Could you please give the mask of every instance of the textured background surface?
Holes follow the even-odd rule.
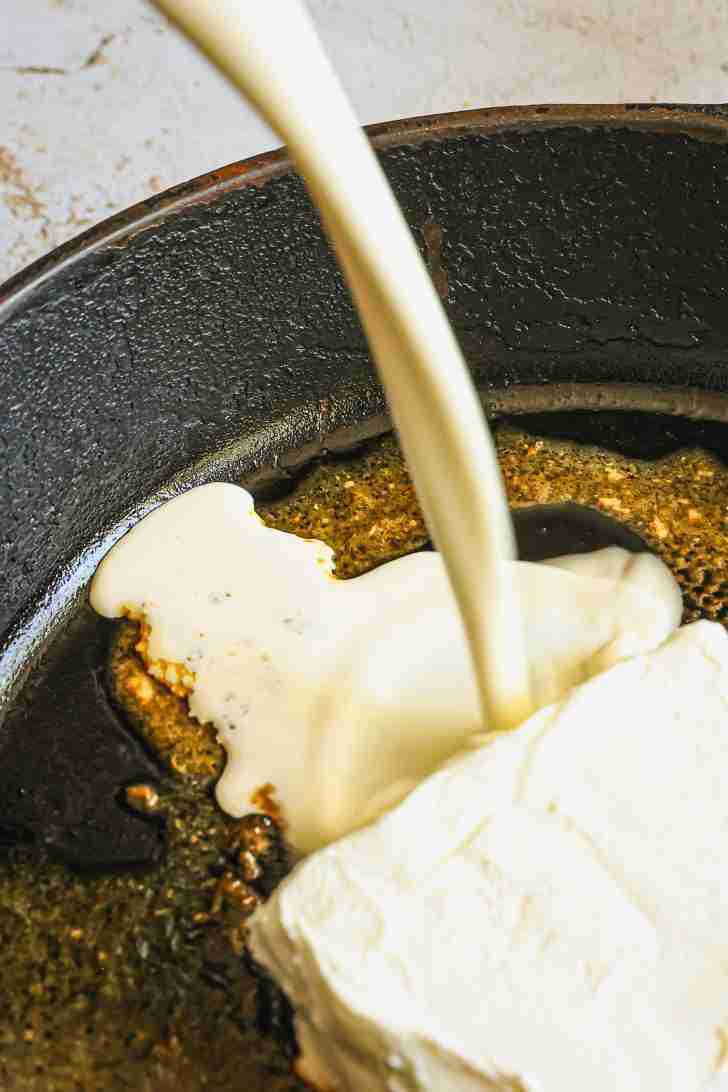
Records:
[[[144,0],[2,0],[0,7],[0,96],[4,106],[0,145],[0,280],[96,221],[156,191],[230,161],[273,147],[277,141],[235,94]],[[728,101],[728,7],[701,0],[585,0],[577,9],[561,0],[420,0],[309,0],[313,15],[363,122],[478,106],[537,102],[682,101]]]

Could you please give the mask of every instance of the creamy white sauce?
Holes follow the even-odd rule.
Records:
[[[418,1089],[446,1092],[694,1092],[728,1090],[728,742],[728,634],[716,624],[702,622],[683,628],[658,650],[616,665],[532,717],[526,724],[460,756],[423,782],[402,804],[370,826],[322,850],[299,865],[251,920],[253,954],[276,978],[295,1005],[303,1074],[322,1088],[345,1092],[401,1092]]]
[[[188,703],[195,718],[213,722],[229,755],[217,792],[221,806],[236,817],[250,811],[255,791],[270,782],[287,821],[290,840],[301,851],[313,850],[375,818],[488,726],[482,723],[467,645],[441,558],[432,552],[406,557],[350,581],[333,578],[333,556],[329,547],[268,528],[256,517],[251,496],[238,486],[216,484],[197,488],[169,502],[140,522],[104,559],[92,583],[91,602],[100,613],[116,618],[127,610],[144,614],[151,627],[149,656],[180,664],[195,677]],[[670,573],[655,557],[611,549],[543,564],[503,562],[505,575],[516,584],[524,619],[532,694],[536,709],[558,699],[570,688],[625,657],[657,647],[679,624],[682,598]]]

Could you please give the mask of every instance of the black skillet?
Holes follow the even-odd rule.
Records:
[[[246,477],[259,485],[283,481],[323,448],[340,448],[386,429],[385,406],[356,316],[302,184],[281,151],[222,168],[120,214],[37,262],[0,289],[1,523],[0,714],[12,704],[29,669],[81,602],[88,577],[110,542],[161,497],[200,481]],[[532,426],[656,453],[689,441],[728,452],[728,107],[538,107],[468,112],[375,126],[370,133],[428,263],[491,415],[526,414]],[[91,855],[108,853],[132,821],[111,806],[91,823],[88,774],[68,750],[83,754],[98,732],[71,694],[50,698],[30,745],[16,745],[28,733],[25,718],[9,717],[0,731],[0,830],[24,830],[51,841],[98,842]],[[144,763],[118,743],[115,777]]]
[[[0,289],[1,522],[0,671],[0,843],[32,837],[77,866],[147,860],[158,848],[158,830],[117,805],[118,785],[151,774],[150,759],[131,739],[107,706],[97,671],[104,633],[90,630],[74,674],[38,697],[32,671],[64,627],[86,625],[81,607],[88,578],[109,544],[156,501],[200,481],[246,479],[259,488],[281,486],[320,451],[341,449],[387,429],[385,406],[355,314],[305,191],[282,151],[223,168],[122,213],[44,258]],[[728,455],[728,107],[535,107],[471,112],[375,126],[371,136],[428,264],[491,415],[519,415],[529,427],[647,455],[694,443]]]

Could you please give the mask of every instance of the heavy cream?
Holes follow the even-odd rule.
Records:
[[[350,581],[335,580],[331,549],[266,527],[255,514],[251,496],[238,486],[217,484],[196,488],[152,512],[118,543],[101,564],[92,585],[91,603],[104,616],[143,615],[151,627],[148,654],[170,679],[186,685],[191,713],[202,722],[213,722],[229,756],[216,792],[221,806],[236,817],[250,811],[258,789],[271,784],[296,848],[313,850],[377,817],[483,730],[467,646],[442,561],[434,552],[405,557]],[[537,708],[557,700],[572,687],[626,657],[655,648],[680,624],[680,593],[668,570],[655,557],[612,549],[542,564],[504,562],[515,581],[522,607],[533,698]]]
[[[702,622],[681,629],[657,650],[616,665],[537,713],[515,732],[498,735],[444,765],[383,818],[304,860],[251,921],[252,952],[280,984],[295,1005],[301,1072],[319,1088],[341,1092],[585,1092],[717,1092],[728,1089],[728,749],[728,636],[719,625]]]

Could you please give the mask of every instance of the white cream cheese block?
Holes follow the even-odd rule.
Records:
[[[303,860],[250,921],[252,953],[284,989],[295,1007],[301,1073],[319,1088],[347,1092],[725,1092],[728,1087],[728,636],[718,624],[702,622],[682,628],[657,650],[615,665],[535,715],[517,731],[493,737],[444,765],[383,818]]]

